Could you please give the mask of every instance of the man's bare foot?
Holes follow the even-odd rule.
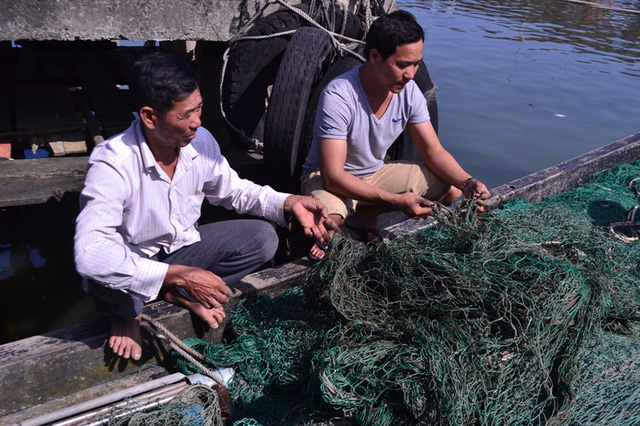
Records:
[[[142,350],[142,341],[140,325],[140,318],[136,317],[135,319],[127,323],[112,321],[110,331],[109,346],[115,354],[126,359],[130,358],[137,361],[141,358]]]
[[[188,299],[175,288],[170,288],[164,293],[164,297],[168,302],[182,306],[190,310],[200,318],[212,328],[218,328],[219,324],[223,321],[226,316],[223,307],[207,309],[201,304],[199,302]]]

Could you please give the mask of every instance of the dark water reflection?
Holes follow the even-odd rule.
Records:
[[[75,271],[73,263],[73,247],[74,219],[76,212],[73,208],[73,203],[53,202],[45,205],[33,206],[22,206],[0,209],[0,344],[33,335],[76,324],[80,321],[91,318],[94,313],[93,301],[81,290],[81,279]]]
[[[640,1],[597,1],[600,6],[628,11],[611,10],[562,0],[498,1],[447,1],[398,1],[399,6],[414,13],[426,32],[425,57],[432,78],[438,87],[440,134],[443,143],[471,173],[480,176],[491,188],[640,131],[640,14],[628,12],[640,10]]]

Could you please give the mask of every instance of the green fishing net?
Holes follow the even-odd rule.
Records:
[[[165,403],[158,401],[151,400],[141,404],[134,403],[130,400],[114,406],[100,416],[92,423],[86,422],[81,424],[90,424],[95,425],[106,424],[110,426],[224,426],[217,391],[205,385],[193,385],[187,387],[174,397]],[[154,407],[148,410],[149,405]],[[156,408],[155,402],[159,403]]]
[[[340,424],[384,425],[413,424],[457,425],[530,424],[640,424],[639,320],[640,288],[640,246],[633,235],[638,226],[610,226],[622,221],[638,201],[640,164],[617,166],[593,177],[592,182],[535,204],[516,199],[496,211],[481,213],[464,204],[454,211],[440,207],[433,212],[437,223],[417,233],[365,248],[342,236],[335,236],[324,259],[309,270],[298,285],[279,297],[252,297],[239,303],[230,323],[230,335],[224,343],[215,345],[194,339],[185,342],[206,357],[209,368],[235,367],[236,374],[229,387],[235,425]],[[175,352],[172,360],[186,374],[200,371]]]

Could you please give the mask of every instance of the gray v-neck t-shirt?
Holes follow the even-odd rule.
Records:
[[[315,121],[313,141],[302,171],[303,178],[319,168],[317,145],[318,138],[347,140],[347,155],[344,170],[357,177],[364,177],[372,174],[382,167],[387,150],[408,125],[430,121],[426,99],[415,82],[411,80],[400,93],[394,94],[386,111],[380,119],[376,117],[367,100],[360,81],[359,74],[359,66],[333,79],[323,91],[319,100]]]

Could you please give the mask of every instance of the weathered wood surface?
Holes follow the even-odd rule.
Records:
[[[5,160],[0,162],[0,203],[0,207],[28,205],[45,203],[51,199],[61,200],[67,192],[78,192],[83,188],[87,164],[87,157],[61,157],[55,158],[20,160]]]
[[[55,105],[58,116],[58,122],[60,126],[60,140],[56,141],[50,141],[49,144],[55,156],[62,156],[70,154],[80,154],[88,152],[84,134],[81,130],[83,127],[83,123],[76,112],[71,94],[68,88],[63,86],[53,86],[52,88]]]
[[[4,160],[0,162],[0,208],[5,207],[42,204],[52,200],[61,200],[67,194],[76,194],[83,189],[86,172],[88,156],[80,157],[66,157],[20,160]],[[259,172],[262,156],[253,153],[236,151],[224,153],[232,167],[244,177],[250,178]]]
[[[142,366],[158,366],[170,368],[168,355],[171,349],[168,344],[151,334],[143,326],[143,358],[137,362],[127,361],[115,357],[105,344],[108,335],[109,319],[105,316],[80,325],[33,337],[0,346],[0,403],[0,424],[10,424],[62,408],[62,404],[74,404],[94,396],[77,394],[87,388],[138,373]],[[251,274],[244,278],[237,288],[236,294],[224,308],[231,313],[238,301],[245,297],[260,294],[276,295],[294,285],[310,264],[301,260]],[[163,302],[156,302],[145,307],[144,313],[158,321],[180,339],[195,337],[211,342],[220,342],[227,320],[217,329],[210,329],[198,320],[194,320],[188,310]],[[73,393],[74,398],[62,398]],[[57,400],[57,405],[50,404],[51,400]]]

